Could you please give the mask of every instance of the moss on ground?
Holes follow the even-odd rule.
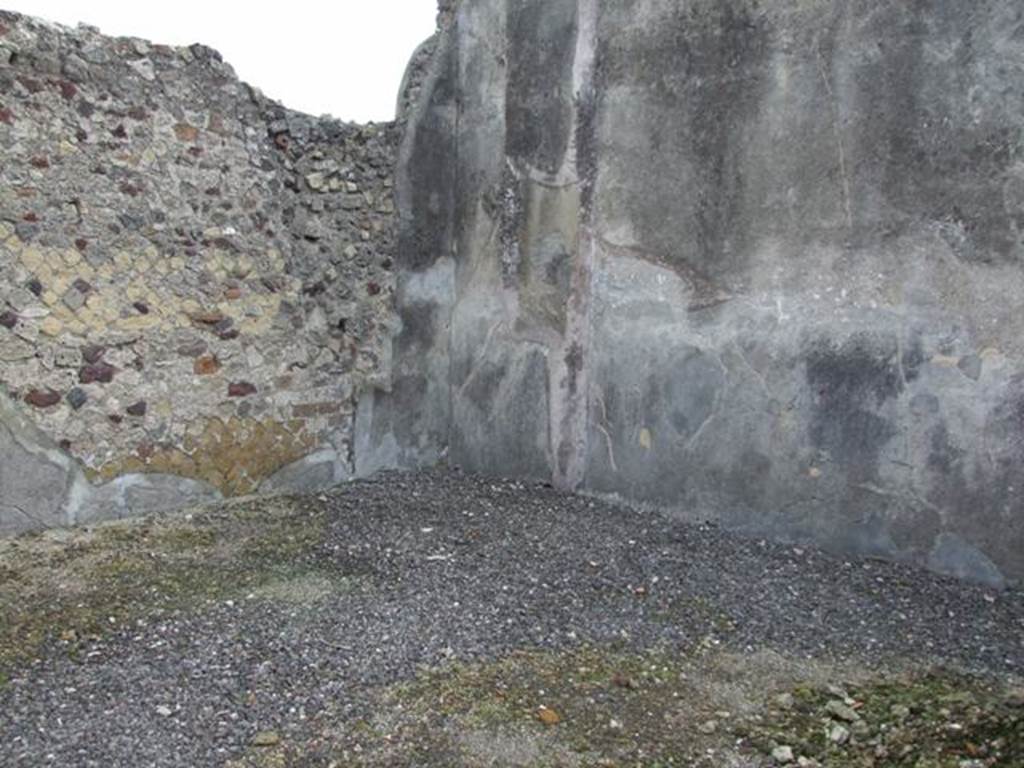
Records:
[[[631,652],[626,649],[577,648],[561,652],[519,652],[489,663],[457,664],[423,672],[414,680],[386,689],[375,704],[377,716],[340,726],[316,741],[333,746],[323,763],[339,766],[443,766],[481,768],[485,766],[661,768],[672,766],[769,766],[786,764],[843,768],[1012,768],[1024,765],[1024,729],[1020,695],[1002,685],[950,671],[906,671],[898,675],[866,675],[854,667],[786,660],[773,654]],[[292,766],[319,764],[298,744],[273,753],[273,764]],[[263,766],[258,752],[239,765]],[[848,722],[835,714],[856,716]]]
[[[560,743],[582,757],[629,752],[638,740],[650,744],[649,758],[666,757],[686,752],[686,732],[666,733],[660,724],[663,716],[678,707],[677,684],[684,667],[679,656],[656,652],[642,654],[582,647],[568,652],[520,652],[489,664],[461,665],[422,674],[418,679],[389,693],[389,702],[408,707],[422,716],[457,722],[460,728],[477,731],[529,728],[537,734],[557,732]],[[644,738],[657,732],[658,740]]]
[[[990,681],[951,672],[934,670],[879,679],[844,689],[800,686],[770,709],[766,718],[744,734],[749,745],[769,755],[780,746],[790,746],[795,756],[817,765],[844,768],[984,768],[991,766],[1024,766],[1024,702],[1019,693]]]
[[[490,661],[423,669],[415,678],[386,688],[356,690],[362,714],[356,719],[329,708],[307,726],[273,735],[230,764],[234,768],[414,766],[425,768],[557,768],[642,768],[798,765],[843,768],[1018,768],[1024,765],[1024,693],[988,679],[892,662],[887,673],[870,671],[853,663],[797,660],[770,653],[728,653],[711,637],[688,650],[638,650],[628,645],[518,651]],[[49,532],[0,543],[0,687],[22,665],[45,653],[81,654],[93,640],[145,621],[203,609],[214,601],[243,597],[287,603],[306,603],[359,586],[369,567],[344,560],[325,544],[327,506],[317,499],[281,499],[239,502],[157,519],[101,525],[88,530]],[[709,602],[678,600],[658,620],[683,622],[695,616],[721,636],[730,633],[728,617]]]
[[[0,685],[15,667],[39,655],[51,642],[74,657],[91,641],[136,622],[201,607],[206,603],[246,594],[295,578],[341,579],[345,577],[319,549],[326,529],[326,507],[317,500],[282,498],[257,502],[243,502],[148,520],[110,523],[79,531],[53,531],[0,542]]]

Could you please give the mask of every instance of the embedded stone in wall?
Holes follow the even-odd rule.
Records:
[[[398,132],[394,125],[357,125],[294,113],[242,85],[218,55],[203,47],[175,48],[104,37],[91,28],[68,29],[0,11],[8,60],[0,63],[0,361],[0,379],[38,426],[98,480],[139,472],[182,475],[228,492],[250,492],[278,469],[326,446],[348,457],[354,393],[389,376],[394,250],[393,170]],[[333,412],[302,412],[303,404],[335,402]],[[199,438],[211,424],[227,425],[217,441]],[[100,54],[83,60],[83,47]]]

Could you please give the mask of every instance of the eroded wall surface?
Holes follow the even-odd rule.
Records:
[[[435,106],[426,119],[448,114],[457,136],[431,163],[454,166],[453,230],[420,264],[453,269],[451,290],[422,293],[399,306],[446,323],[418,325],[417,355],[444,362],[449,373],[450,433],[414,429],[430,461],[439,453],[472,470],[552,479],[567,487],[616,495],[757,534],[818,541],[834,549],[923,563],[941,571],[997,584],[1024,576],[1024,271],[1024,8],[1009,0],[971,3],[701,0],[477,0],[461,4],[446,43],[450,63],[431,88]],[[411,215],[426,223],[450,187],[437,182]],[[405,404],[413,409],[424,393],[411,387]]]
[[[415,55],[398,103],[403,126],[358,127],[289,113],[238,82],[214,53],[202,48],[175,50],[0,15],[0,234],[2,379],[14,398],[0,415],[1,481],[36,504],[0,512],[7,529],[27,527],[25,511],[49,524],[172,506],[187,498],[332,483],[348,474],[449,461],[470,470],[542,479],[766,536],[815,541],[839,551],[899,559],[996,585],[1024,577],[1024,321],[1017,310],[1024,291],[1024,10],[1009,0],[972,3],[702,0],[469,0],[441,3],[440,33]]]
[[[31,425],[43,456],[55,450],[72,461],[92,489],[107,488],[119,478],[164,486],[165,506],[203,496],[332,484],[352,473],[354,403],[363,388],[389,379],[395,233],[393,181],[398,129],[393,125],[356,125],[292,113],[241,83],[215,52],[200,46],[173,49],[139,40],[106,38],[87,26],[71,30],[0,11],[0,383],[10,401],[8,425],[23,441],[0,440],[26,467],[24,421]],[[97,495],[91,512],[68,496],[30,511],[5,474],[0,531],[31,527],[25,512],[49,523],[88,518],[110,500]]]

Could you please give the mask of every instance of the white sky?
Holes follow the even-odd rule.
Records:
[[[326,114],[353,121],[385,121],[393,119],[397,94],[406,63],[417,45],[434,32],[436,0],[209,0],[176,0],[172,2],[109,0],[0,0],[0,9],[17,11],[75,27],[79,21],[98,27],[107,35],[140,37],[163,44],[186,45],[199,42],[218,50],[243,80],[291,108],[317,115]]]

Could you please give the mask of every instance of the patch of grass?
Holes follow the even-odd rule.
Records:
[[[530,755],[529,742],[546,757],[521,763],[539,768],[548,765],[597,765],[603,760],[626,766],[640,760],[643,765],[691,765],[693,741],[688,729],[676,727],[670,722],[682,703],[679,698],[680,676],[687,664],[684,655],[664,652],[632,653],[624,651],[587,647],[561,652],[518,652],[493,663],[458,665],[422,673],[416,680],[390,690],[384,706],[403,708],[420,727],[412,741],[450,747],[452,743],[463,745],[463,765],[476,765],[473,754],[466,754],[466,746],[474,743],[458,735],[485,732],[510,744],[519,743],[521,755]],[[478,754],[480,764],[488,763]]]
[[[184,515],[173,515],[151,520],[119,522],[80,531],[56,531],[5,542],[0,552],[0,671],[10,670],[40,654],[47,643],[54,643],[74,658],[88,642],[136,621],[199,608],[206,603],[248,593],[295,578],[340,579],[346,576],[320,548],[327,523],[323,505],[309,500],[278,499],[235,504]]]
[[[574,768],[651,768],[774,765],[771,752],[782,745],[819,768],[979,768],[1024,766],[1020,700],[994,684],[948,672],[907,671],[897,676],[870,675],[861,667],[792,660],[777,655],[655,651],[639,653],[623,648],[584,647],[558,651],[521,651],[488,663],[458,664],[422,671],[415,679],[384,690],[376,702],[377,717],[363,727],[341,725],[316,743],[329,744],[338,766],[374,766]],[[856,714],[856,722],[839,719],[828,710],[834,700]],[[832,739],[836,724],[849,730],[841,744]],[[840,692],[831,680],[856,680]],[[546,724],[539,714],[545,710],[557,714]],[[297,745],[295,765],[302,765],[302,748]]]
[[[1024,713],[1020,699],[1000,685],[948,671],[930,671],[870,682],[842,690],[798,686],[784,708],[769,709],[769,715],[746,735],[747,743],[767,755],[778,745],[791,746],[794,753],[831,768],[950,768],[1024,765]]]

